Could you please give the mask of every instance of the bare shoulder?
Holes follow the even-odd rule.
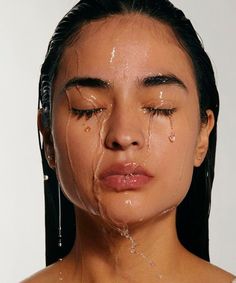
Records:
[[[236,276],[214,265],[208,263],[208,268],[207,266],[206,271],[208,274],[209,282],[222,283],[232,283]]]
[[[236,276],[212,264],[195,256],[192,255],[189,267],[193,270],[191,270],[194,277],[194,278],[198,278],[198,282],[219,283],[232,283]],[[193,281],[189,281],[191,282],[195,282],[194,279]]]
[[[46,283],[57,282],[57,281],[59,277],[59,272],[58,263],[55,263],[39,271],[31,276],[20,282],[21,283]]]

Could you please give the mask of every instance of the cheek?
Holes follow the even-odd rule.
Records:
[[[158,127],[153,124],[152,129],[151,142],[151,147],[150,151],[152,152],[151,165],[156,171],[157,180],[161,180],[162,184],[162,196],[177,198],[181,200],[186,194],[189,188],[191,182],[194,164],[194,159],[196,144],[198,133],[198,121],[197,116],[189,116],[185,113],[178,115],[179,114],[174,115],[171,122],[164,127],[162,133],[159,126]],[[175,138],[172,142],[170,138],[173,133]]]
[[[92,214],[102,214],[115,223],[131,223],[160,214],[164,211],[177,206],[182,200],[186,194],[190,185],[192,176],[194,154],[197,136],[198,122],[197,118],[193,120],[193,115],[186,113],[174,115],[171,121],[168,117],[162,118],[158,117],[150,119],[148,128],[145,121],[145,129],[146,145],[141,151],[137,153],[140,162],[152,169],[155,175],[155,180],[144,193],[127,195],[123,194],[118,195],[114,194],[103,193],[96,185],[96,172],[99,168],[101,163],[107,158],[103,142],[105,134],[104,127],[107,120],[101,120],[102,122],[95,118],[87,120],[83,118],[79,119],[70,113],[67,100],[67,104],[60,106],[55,105],[53,117],[53,135],[55,143],[55,150],[57,169],[57,174],[65,194],[72,203]],[[174,133],[175,139],[171,141],[170,137]]]
[[[55,151],[57,175],[63,190],[68,199],[77,206],[94,214],[97,214],[97,203],[93,193],[94,173],[101,154],[101,150],[99,136],[99,129],[98,124],[93,121],[82,119],[78,121],[78,118],[71,114],[68,107],[60,107],[54,106],[53,125],[53,135]]]

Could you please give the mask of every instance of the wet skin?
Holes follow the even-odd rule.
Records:
[[[179,204],[187,192],[191,181],[193,167],[199,163],[196,158],[199,154],[198,149],[202,142],[197,89],[190,60],[179,45],[169,28],[150,19],[133,16],[132,21],[125,18],[114,18],[107,26],[105,21],[90,24],[85,27],[79,37],[65,50],[54,85],[54,90],[52,132],[56,157],[57,173],[66,196],[77,206],[87,211],[100,215],[105,213],[104,218],[115,224],[137,223],[141,219],[149,219],[156,216],[167,209]],[[130,163],[142,167],[150,178],[146,184],[135,190],[125,190],[119,193],[114,189],[110,189],[98,178],[103,171],[115,164],[121,164],[125,166]],[[157,76],[173,76],[179,79],[184,85],[175,83],[145,86],[145,79]],[[89,86],[88,82],[82,85],[70,83],[72,79],[77,78],[97,78],[107,83],[107,86]],[[79,110],[92,109],[102,109],[87,120],[85,115],[80,118],[73,109]],[[171,115],[157,114],[149,112],[151,108],[164,109],[175,112]],[[172,144],[169,139],[173,127],[176,139]]]
[[[176,207],[182,200],[188,191],[194,166],[199,166],[203,160],[207,151],[209,134],[214,124],[213,112],[208,111],[208,123],[203,125],[200,120],[198,97],[196,83],[190,58],[179,44],[170,28],[145,16],[135,15],[113,17],[91,23],[83,27],[82,31],[64,51],[54,83],[52,119],[52,142],[48,141],[46,131],[39,125],[45,138],[45,146],[46,156],[51,155],[56,157],[47,161],[55,169],[64,193],[76,207],[77,227],[77,236],[73,250],[65,260],[43,272],[40,278],[57,280],[59,269],[67,282],[216,282],[217,278],[226,283],[231,276],[215,268],[187,252],[180,244],[176,235],[175,220]],[[128,237],[122,236],[117,231],[124,228],[129,228]],[[136,253],[130,254],[133,239],[138,245]],[[104,181],[104,174],[110,176]],[[155,265],[149,264],[151,259]],[[141,251],[148,260],[143,258]]]

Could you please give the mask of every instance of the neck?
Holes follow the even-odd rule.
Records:
[[[76,211],[77,227],[77,234],[75,244],[69,258],[76,271],[80,270],[80,276],[83,282],[158,282],[157,279],[163,277],[167,274],[169,275],[175,270],[180,261],[179,259],[183,253],[184,249],[179,242],[176,231],[175,218],[176,210],[171,211],[155,219],[150,220],[137,226],[122,229],[118,231],[98,222],[94,218],[79,210]]]

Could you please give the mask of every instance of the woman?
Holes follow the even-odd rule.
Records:
[[[211,190],[214,174],[217,117],[219,102],[212,66],[192,26],[183,13],[166,0],[147,1],[111,0],[81,0],[60,22],[50,43],[46,58],[42,67],[39,92],[40,106],[38,125],[43,138],[43,166],[45,175],[47,262],[50,266],[24,282],[177,282],[232,282],[234,276],[210,264],[208,249],[208,224]]]

